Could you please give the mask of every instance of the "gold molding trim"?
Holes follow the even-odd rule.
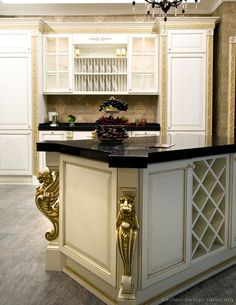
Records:
[[[229,52],[229,65],[228,94],[228,136],[230,137],[234,137],[235,115],[235,106],[236,90],[235,86],[236,78],[236,40],[232,39],[230,39]]]
[[[58,237],[59,233],[59,207],[58,203],[59,191],[59,173],[55,171],[45,171],[38,174],[37,177],[38,180],[41,185],[36,189],[35,203],[40,212],[50,220],[54,228],[50,231],[46,232],[45,237],[48,241],[54,240]]]
[[[206,135],[208,136],[212,136],[212,123],[213,107],[212,103],[213,103],[212,99],[213,93],[213,89],[212,91],[213,85],[213,36],[209,35],[208,37],[207,35],[207,86],[206,90],[207,94],[206,105]]]
[[[160,74],[161,80],[161,96],[160,94],[161,100],[160,104],[161,114],[161,135],[163,136],[167,134],[167,76],[168,78],[167,71],[167,35],[161,35],[160,39],[161,49],[161,76]]]
[[[37,177],[38,171],[38,154],[36,148],[36,143],[38,140],[38,95],[39,97],[38,90],[39,90],[38,85],[38,37],[36,36],[32,36],[32,88],[32,129],[33,157],[33,161],[32,159],[33,165],[33,175]]]
[[[123,192],[119,201],[119,210],[116,223],[117,238],[117,242],[124,269],[122,279],[121,285],[121,289],[119,293],[120,298],[124,298],[127,294],[130,295],[130,298],[134,298],[134,291],[132,283],[132,263],[133,259],[136,240],[139,227],[138,223],[137,214],[136,216],[134,197],[135,199],[135,193],[131,192]]]

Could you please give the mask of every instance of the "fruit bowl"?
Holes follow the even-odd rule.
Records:
[[[98,140],[104,143],[120,143],[129,137],[124,127],[123,126],[115,125],[101,125],[97,131],[97,136]]]

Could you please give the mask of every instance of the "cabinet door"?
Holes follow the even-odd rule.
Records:
[[[52,35],[54,34],[44,36],[44,92],[72,92],[72,52],[71,35]]]
[[[130,38],[130,49],[129,54],[130,58],[129,91],[131,93],[143,93],[158,94],[158,83],[157,79],[158,71],[158,63],[157,40],[157,35],[132,35]]]
[[[92,131],[80,131],[78,132],[73,132],[73,140],[92,139]]]
[[[205,123],[206,83],[206,58],[205,54],[168,54],[168,131],[205,131]]]
[[[0,57],[0,128],[11,129],[31,129],[31,58],[30,54],[15,54],[11,55],[1,54]]]
[[[15,30],[13,31],[9,31],[1,30],[0,33],[0,53],[10,53],[8,52],[15,53],[26,53],[31,51],[31,32],[29,31],[20,31]]]
[[[171,30],[169,31],[168,32],[168,51],[174,53],[179,52],[183,53],[184,52],[188,53],[191,52],[197,53],[195,52],[206,52],[206,30]]]
[[[159,136],[160,134],[160,132],[158,131],[132,131],[132,137],[136,137],[149,136]]]
[[[191,244],[190,240],[191,232],[191,216],[192,170],[189,165],[189,161],[179,161],[177,162],[165,162],[161,164],[157,164],[149,165],[147,169],[143,170],[143,209],[140,215],[143,215],[142,222],[142,288],[150,286],[187,268],[190,263],[190,250]]]
[[[232,175],[233,173],[232,190],[232,219],[231,217],[232,223],[232,228],[231,241],[231,245],[232,247],[236,247],[236,154],[234,154],[233,166]]]
[[[63,131],[40,131],[39,134],[39,141],[47,141],[45,140],[55,141],[66,140],[66,133]],[[39,152],[39,171],[43,171],[43,170],[47,169],[46,162],[46,153],[44,152]]]
[[[32,148],[31,131],[23,131],[19,132],[11,131],[4,132],[0,132],[0,175],[32,175]]]

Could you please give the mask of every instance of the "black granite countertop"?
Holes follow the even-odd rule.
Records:
[[[148,164],[176,160],[189,159],[206,156],[230,153],[236,152],[236,143],[233,138],[205,137],[200,135],[190,134],[180,135],[169,136],[165,138],[153,136],[139,137],[132,137],[126,140],[123,144],[113,145],[102,144],[97,140],[84,140],[62,141],[46,141],[37,143],[37,151],[50,151],[63,153],[101,161],[108,162],[110,167],[142,168],[146,168]],[[174,145],[167,148],[160,148],[160,143],[163,144]]]
[[[95,123],[75,123],[73,127],[72,126],[71,128],[69,123],[58,123],[60,124],[56,127],[54,127],[50,126],[50,123],[40,123],[38,129],[41,130],[51,130],[51,131],[55,130],[76,131],[91,131],[95,130]],[[130,125],[126,125],[126,130],[131,131],[160,131],[160,124],[158,123],[148,123],[144,125],[137,125],[133,123],[128,124]]]

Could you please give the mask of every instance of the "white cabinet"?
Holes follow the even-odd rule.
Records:
[[[130,35],[129,50],[130,63],[129,74],[129,93],[143,93],[158,94],[158,52],[157,35],[153,34],[142,35]]]
[[[92,131],[76,131],[78,132],[73,132],[73,140],[79,140],[92,139]]]
[[[32,138],[31,131],[16,131],[9,130],[5,131],[0,131],[0,175],[31,175],[32,171]]]
[[[28,54],[22,54],[0,54],[0,128],[9,129],[31,129],[31,112],[32,114],[31,105],[31,55],[27,53]]]
[[[169,30],[168,33],[168,51],[174,53],[179,52],[183,53],[184,52],[189,53],[194,52],[192,53],[201,52],[206,52],[206,31],[204,30]]]
[[[1,30],[0,33],[0,53],[10,53],[8,52],[15,53],[26,53],[31,51],[31,35],[30,31],[20,31],[22,30],[16,31],[18,30],[11,31]]]
[[[13,31],[0,31],[0,173],[2,182],[30,182],[32,173],[32,84],[31,44],[31,31]]]
[[[63,92],[68,93],[72,92],[72,49],[71,34],[64,35],[60,34],[49,34],[44,36],[44,44],[43,42],[44,50],[44,63],[43,61],[44,71],[43,82],[44,92],[49,93],[54,93]]]
[[[206,78],[206,55],[202,53],[172,53],[168,55],[168,130],[171,131],[205,131],[205,122]]]
[[[233,157],[233,162],[232,167],[233,165],[232,176],[232,186],[231,184],[232,192],[232,211],[231,226],[232,230],[231,235],[231,245],[232,247],[236,247],[236,154],[234,154]]]
[[[39,134],[39,141],[44,141],[48,140],[53,141],[62,140],[66,140],[66,131],[40,131]],[[39,172],[43,171],[43,170],[47,169],[46,164],[46,156],[45,152],[39,152]]]
[[[207,82],[206,53],[206,30],[170,30],[168,33],[168,70],[167,101],[167,131],[180,131],[184,132],[188,131],[193,132],[205,132],[206,128],[206,94]]]
[[[150,286],[163,279],[173,275],[187,268],[190,263],[191,213],[191,195],[192,191],[191,166],[191,161],[185,161],[171,162],[160,164],[150,164],[148,168],[143,170],[143,193],[142,197],[143,203],[142,219],[142,289]]]
[[[104,93],[109,94],[114,93],[118,94],[127,93],[127,57],[128,35],[111,34],[105,34],[89,35],[82,34],[80,35],[74,35],[73,39],[74,55],[74,93],[82,93],[86,94],[93,93],[102,94]]]
[[[137,137],[141,136],[139,137],[146,136],[158,136],[160,135],[160,131],[132,131],[131,134],[132,137]]]

